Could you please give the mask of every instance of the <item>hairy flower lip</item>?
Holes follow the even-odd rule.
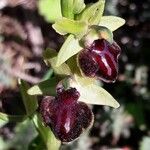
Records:
[[[85,49],[85,50],[83,49],[78,55],[77,63],[79,67],[80,68],[82,68],[81,71],[82,74],[88,77],[90,77],[94,78],[95,76],[95,74],[98,70],[98,65],[94,57],[93,57],[90,59],[88,58],[92,57],[89,55],[93,55],[92,54],[89,49]],[[84,57],[81,56],[85,55],[84,56]]]
[[[40,112],[44,121],[45,125],[51,128],[54,134],[61,142],[66,143],[71,142],[79,137],[83,132],[83,131],[87,130],[92,126],[94,117],[92,112],[88,105],[83,102],[77,101],[80,95],[78,91],[74,88],[70,88],[66,90],[62,90],[56,97],[50,97],[48,96],[44,98],[41,102],[40,107]]]
[[[118,59],[120,55],[121,51],[121,49],[117,44],[116,42],[110,43],[107,40],[103,39],[97,39],[99,40],[95,40],[91,45],[91,46],[84,49],[78,54],[78,65],[80,69],[82,74],[85,76],[93,78],[98,78],[96,79],[101,80],[107,83],[113,83],[117,80],[118,72]]]

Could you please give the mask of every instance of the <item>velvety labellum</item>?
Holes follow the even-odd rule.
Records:
[[[100,40],[95,40],[89,48],[85,49],[79,53],[78,58],[78,63],[81,70],[84,75],[90,77],[96,77],[106,82],[115,82],[117,78],[118,72],[118,58],[120,54],[121,50],[119,46],[118,46],[116,42],[114,42],[111,44],[107,41],[103,39],[98,39]]]
[[[71,88],[67,90],[63,90],[57,94],[58,95],[54,98],[48,96],[43,99],[40,106],[40,111],[42,115],[43,121],[44,121],[46,125],[50,127],[57,138],[63,142],[70,142],[78,138],[82,132],[86,129],[90,127],[93,121],[93,114],[91,110],[85,103],[77,101],[80,95],[78,91],[75,88]]]

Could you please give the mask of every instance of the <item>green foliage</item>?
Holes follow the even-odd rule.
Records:
[[[41,118],[39,114],[35,114],[33,118],[33,121],[43,140],[47,147],[47,150],[58,150],[60,146],[60,141],[57,140],[52,132],[49,127],[45,127],[42,123],[42,122]]]
[[[27,90],[29,89],[29,85],[24,81],[23,80],[19,80],[19,84],[22,97],[23,102],[26,110],[26,115],[11,115],[0,112],[0,119],[6,121],[14,122],[18,122],[18,121],[20,122],[26,119],[32,115],[36,110],[38,106],[37,98],[35,96],[31,96],[27,94]]]
[[[36,97],[34,96],[28,95],[28,93],[27,92],[30,86],[29,87],[28,83],[22,80],[19,80],[19,84],[22,97],[23,101],[26,111],[27,115],[32,115],[36,110],[38,106],[38,102]]]

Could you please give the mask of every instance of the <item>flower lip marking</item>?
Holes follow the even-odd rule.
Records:
[[[95,77],[98,79],[100,79],[108,83],[116,82],[114,81],[117,79],[118,71],[118,60],[121,50],[119,46],[114,42],[111,44],[107,41],[103,39],[98,39],[93,42],[91,46],[86,49],[85,49],[78,54],[78,64],[82,72],[85,76],[91,77]],[[93,67],[88,67],[91,66]],[[94,68],[96,69],[93,69]]]
[[[70,130],[70,119],[69,116],[66,120],[66,122],[64,126],[66,130],[66,132],[67,134]]]
[[[91,110],[85,103],[78,101],[77,101],[80,95],[80,93],[74,88],[70,88],[66,90],[64,90],[64,89],[58,92],[56,97],[52,98],[51,97],[47,97],[43,99],[40,105],[40,112],[42,116],[44,123],[51,128],[54,134],[57,138],[63,142],[70,142],[78,138],[82,132],[89,128],[93,122],[93,114]]]

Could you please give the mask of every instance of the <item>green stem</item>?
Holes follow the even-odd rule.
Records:
[[[33,122],[36,128],[43,140],[47,148],[47,150],[59,150],[61,143],[61,142],[56,139],[50,128],[46,127],[42,124],[42,122],[41,118],[39,114],[35,114],[33,118]]]

